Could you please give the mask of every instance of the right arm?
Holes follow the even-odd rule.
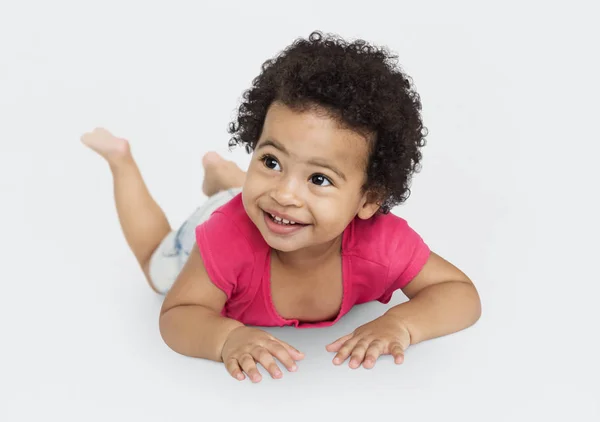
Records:
[[[221,316],[221,312],[227,299],[226,294],[212,283],[206,271],[202,258],[195,244],[187,261],[165,299],[162,306],[159,323],[161,336],[167,345],[176,352],[188,356],[209,359],[215,361],[222,361],[221,354],[225,342],[230,332],[245,325],[232,319]]]
[[[208,359],[216,361],[224,361],[225,367],[232,376],[240,380],[244,379],[243,370],[254,383],[260,381],[261,376],[256,366],[258,361],[274,378],[280,378],[282,374],[274,359],[277,358],[290,371],[296,371],[295,361],[303,359],[303,354],[288,344],[257,328],[249,327],[233,319],[223,317],[221,313],[228,296],[213,284],[208,275],[197,245],[195,244],[187,261],[165,299],[162,306],[159,323],[161,335],[166,344],[175,352],[188,356]]]

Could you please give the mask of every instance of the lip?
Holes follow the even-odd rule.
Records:
[[[268,229],[272,232],[279,235],[289,235],[301,230],[308,225],[297,224],[293,225],[283,225],[276,223],[272,220],[270,216],[267,212],[263,212],[264,218],[265,223]]]
[[[305,223],[290,216],[286,214],[281,213],[271,210],[267,209],[263,211],[269,214],[271,214],[286,220],[295,222],[295,223],[303,225],[307,225],[307,223]]]

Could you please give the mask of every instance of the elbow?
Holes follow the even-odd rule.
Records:
[[[482,314],[482,307],[480,295],[471,280],[459,281],[458,284],[462,289],[455,292],[459,295],[455,297],[460,305],[457,309],[464,328],[468,328],[478,322]]]
[[[174,327],[173,317],[173,313],[169,313],[169,311],[161,312],[159,319],[159,331],[162,339],[167,346],[172,350],[179,353],[175,346],[176,342],[173,335]]]
[[[471,301],[471,307],[472,323],[471,325],[475,324],[481,317],[482,313],[482,305],[480,296],[477,290],[473,284],[471,284],[471,293],[472,297],[470,303]]]
[[[192,348],[189,339],[186,339],[185,332],[186,331],[182,325],[182,318],[177,306],[176,306],[160,314],[159,323],[159,329],[160,335],[163,341],[170,349],[179,354],[192,357],[194,356]]]

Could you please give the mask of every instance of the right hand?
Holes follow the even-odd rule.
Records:
[[[237,328],[230,332],[222,348],[221,357],[229,374],[240,381],[245,379],[244,371],[252,382],[259,382],[262,378],[255,363],[260,363],[270,374],[274,378],[281,378],[283,374],[274,360],[274,356],[292,372],[298,370],[295,361],[303,359],[304,354],[286,343],[276,338],[264,331],[256,328],[243,326]]]

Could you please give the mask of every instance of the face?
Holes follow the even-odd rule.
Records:
[[[260,138],[254,150],[246,177],[242,195],[245,210],[271,248],[283,252],[291,252],[313,247],[317,248],[339,239],[345,228],[357,215],[361,218],[370,218],[378,209],[377,204],[367,202],[367,194],[361,190],[366,178],[365,170],[368,156],[368,144],[363,135],[348,129],[343,129],[332,119],[314,111],[297,112],[281,103],[275,102],[269,108]]]

